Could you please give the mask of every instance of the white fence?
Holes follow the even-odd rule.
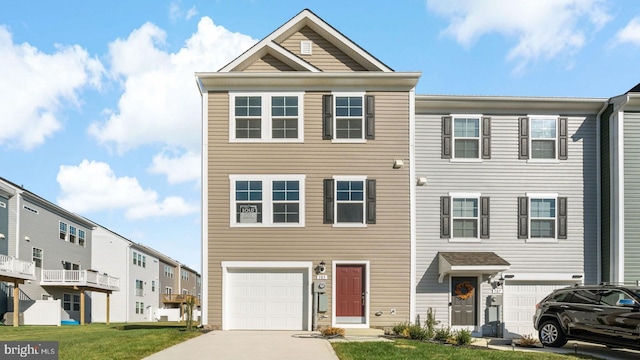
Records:
[[[50,299],[48,300],[21,300],[19,307],[23,310],[19,315],[19,325],[52,325],[61,326],[61,299]],[[7,312],[5,315],[5,325],[13,325],[13,312]]]

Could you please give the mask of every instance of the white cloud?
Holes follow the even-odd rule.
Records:
[[[516,41],[515,45],[508,52],[506,59],[517,62],[516,70],[522,70],[529,62],[541,59],[546,60],[570,54],[574,54],[584,46],[588,32],[600,30],[611,18],[607,12],[605,0],[485,0],[481,1],[471,0],[427,0],[427,5],[430,10],[449,19],[451,23],[442,33],[454,37],[459,44],[469,47],[484,35],[496,33]]]
[[[187,152],[180,155],[174,154],[168,154],[168,151],[164,151],[154,156],[149,172],[155,174],[161,174],[166,176],[169,183],[174,184],[192,181],[197,181],[200,179],[201,169],[201,158],[199,154],[192,152]]]
[[[145,189],[141,186],[136,178],[128,177],[117,177],[107,163],[84,160],[77,166],[60,166],[57,178],[62,194],[57,199],[59,205],[71,211],[79,213],[94,212],[106,210],[124,210],[127,219],[137,219],[164,216],[180,216],[199,212],[199,206],[187,203],[183,198],[171,196],[161,200],[156,192],[150,189]]]
[[[62,110],[67,106],[80,106],[79,92],[86,87],[99,88],[104,70],[99,60],[90,57],[86,50],[77,45],[69,46],[55,45],[55,52],[50,54],[44,53],[28,43],[14,44],[11,33],[4,27],[0,25],[0,93],[0,144],[28,150],[41,145],[63,127],[62,121],[59,117]]]
[[[616,44],[626,43],[630,43],[635,45],[640,46],[640,17],[635,17],[623,28],[616,34],[615,39]]]
[[[192,6],[189,10],[185,11],[182,10],[181,1],[173,1],[169,6],[169,17],[172,22],[175,22],[183,17],[185,20],[189,20],[198,14],[195,6]]]
[[[196,86],[194,73],[202,71],[216,71],[256,42],[248,36],[231,32],[220,26],[216,26],[209,17],[202,17],[198,24],[198,29],[177,52],[169,52],[164,49],[166,34],[163,30],[150,23],[145,24],[131,33],[127,39],[119,39],[110,44],[111,71],[113,75],[123,80],[123,93],[119,100],[117,109],[106,109],[107,120],[95,122],[89,127],[89,133],[103,145],[114,146],[120,154],[140,146],[153,144],[182,150],[193,153],[199,153],[201,138],[201,97]],[[190,163],[193,157],[187,156],[182,158]]]

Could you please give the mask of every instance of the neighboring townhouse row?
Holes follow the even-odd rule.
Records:
[[[76,323],[120,321],[155,321],[160,319],[154,314],[160,309],[179,306],[185,301],[164,301],[158,280],[162,274],[160,258],[176,272],[187,271],[196,285],[198,273],[154,250],[131,242],[83,217],[68,211],[5,179],[0,178],[0,319],[4,324],[59,325],[63,323]],[[193,295],[198,296],[197,287],[188,282],[189,289],[194,288]],[[153,281],[158,282],[157,289],[153,289]],[[178,286],[184,282],[171,280]],[[141,289],[149,293],[131,289]]]
[[[577,283],[640,281],[636,235],[637,171],[639,87],[616,99],[414,95],[420,72],[395,72],[306,9],[218,71],[195,73],[202,96],[203,132],[203,324],[216,329],[313,329],[326,326],[383,328],[426,317],[431,310],[442,326],[470,329],[476,335],[514,337],[534,332],[531,320],[537,302],[553,289]]]
[[[195,307],[200,307],[198,278],[199,274],[195,271],[157,251],[148,247],[134,242],[108,229],[98,226],[93,233],[93,263],[113,275],[123,279],[130,279],[127,283],[122,283],[119,292],[112,295],[110,299],[99,294],[92,295],[92,304],[93,308],[92,321],[97,322],[105,322],[107,317],[106,310],[106,302],[110,301],[111,307],[123,310],[117,313],[110,312],[110,321],[117,322],[175,321],[185,320],[184,313],[186,303],[193,298]]]

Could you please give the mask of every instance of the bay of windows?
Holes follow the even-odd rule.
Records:
[[[234,93],[230,97],[232,112],[230,120],[230,140],[235,141],[268,141],[281,142],[302,141],[303,137],[302,124],[303,124],[302,93],[267,93],[263,94],[247,93]]]

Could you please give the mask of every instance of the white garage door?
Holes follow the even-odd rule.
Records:
[[[537,338],[537,332],[533,326],[533,319],[536,304],[555,289],[565,287],[571,285],[566,283],[560,284],[540,284],[528,282],[512,283],[507,282],[504,286],[503,311],[505,332],[503,336],[509,338],[520,337],[524,335],[532,335]]]
[[[308,299],[306,292],[306,270],[300,269],[229,269],[227,275],[228,284],[226,297],[228,301],[226,303],[228,320],[227,325],[229,329],[242,330],[306,330],[306,306]]]

